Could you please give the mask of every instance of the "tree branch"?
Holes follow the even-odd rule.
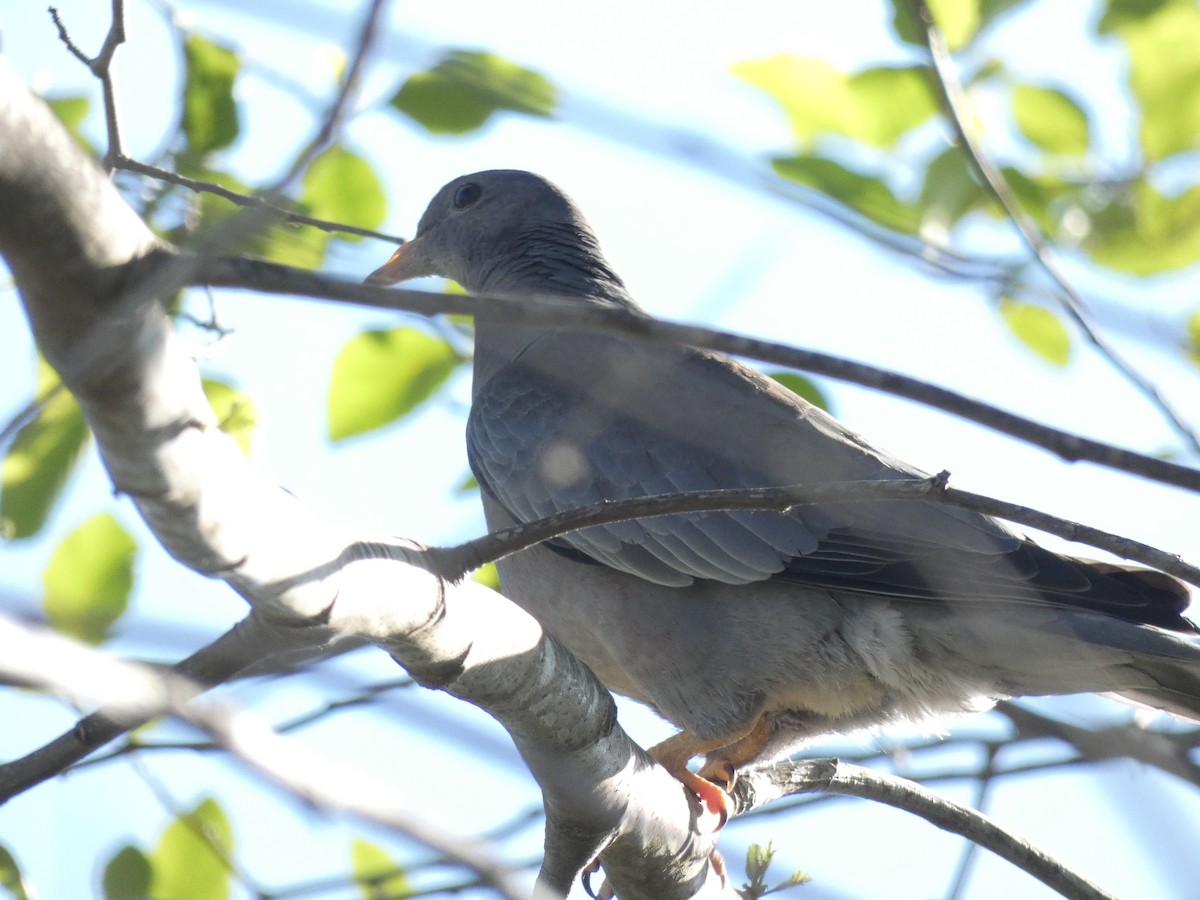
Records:
[[[192,285],[234,288],[344,302],[423,315],[460,314],[515,323],[536,323],[624,334],[651,341],[682,343],[795,368],[863,386],[919,402],[1047,450],[1069,462],[1084,461],[1200,493],[1200,470],[1047,426],[936,385],[890,371],[824,354],[699,326],[666,321],[621,310],[580,304],[575,299],[549,296],[508,297],[491,295],[454,295],[407,289],[372,287],[272,263],[235,257],[199,260],[190,276]]]
[[[390,784],[340,764],[275,733],[261,718],[223,703],[196,701],[204,688],[177,676],[121,661],[51,633],[35,631],[0,616],[0,672],[68,694],[80,702],[103,701],[115,720],[133,722],[170,714],[201,729],[241,761],[300,799],[326,810],[342,812],[381,825],[421,843],[473,871],[504,896],[516,900],[521,894],[491,853],[483,851],[428,824],[427,816],[408,810],[407,800]]]
[[[1200,439],[1154,385],[1123,359],[1093,325],[1084,300],[1062,273],[1034,222],[1024,212],[1000,170],[992,161],[966,123],[971,118],[963,88],[954,71],[953,62],[943,37],[925,0],[910,0],[930,55],[944,110],[963,151],[987,188],[999,204],[1041,267],[1063,293],[1055,295],[1061,307],[1079,328],[1085,337],[1112,366],[1156,407],[1192,452],[1200,452]]]
[[[305,225],[330,233],[341,233],[377,239],[396,244],[403,244],[405,239],[398,236],[369,229],[337,223],[305,215],[271,203],[262,196],[242,194],[215,183],[187,177],[163,168],[147,164],[122,155],[113,160],[113,167],[117,170],[127,171],[186,188],[196,192],[211,193],[239,206],[265,209],[281,220],[292,224]]]
[[[509,528],[451,547],[427,547],[419,553],[430,570],[453,581],[486,563],[585,527],[679,513],[727,510],[770,510],[786,514],[798,506],[826,502],[925,499],[984,513],[1033,527],[1066,539],[1087,544],[1161,570],[1200,587],[1200,569],[1183,561],[1179,557],[1139,542],[1029,508],[948,487],[948,471],[927,478],[892,481],[851,482],[744,489],[726,489],[672,493],[620,501],[604,502]]]
[[[909,781],[844,763],[837,758],[779,764],[749,771],[735,786],[733,796],[738,812],[795,793],[822,792],[860,797],[877,801],[912,813],[942,829],[960,835],[1006,859],[1064,896],[1078,900],[1117,900],[1113,896],[982,814],[955,803]]]
[[[476,582],[450,585],[413,565],[363,555],[373,538],[326,522],[251,468],[232,439],[218,430],[193,363],[161,305],[196,257],[180,259],[163,247],[47,110],[0,59],[0,252],[10,267],[40,348],[78,400],[116,490],[129,496],[161,543],[178,561],[202,573],[221,578],[250,603],[256,616],[273,625],[295,629],[297,648],[304,649],[313,634],[338,634],[372,641],[402,663],[418,682],[477,704],[504,725],[543,791],[548,817],[547,854],[539,880],[546,896],[561,896],[583,866],[601,852],[610,877],[628,897],[684,898],[716,887],[708,857],[714,840],[695,834],[693,800],[685,788],[632,743],[616,722],[614,701],[592,674],[521,610]]]
[[[112,0],[112,22],[101,49],[95,58],[89,58],[72,40],[55,7],[49,7],[48,11],[58,31],[60,39],[71,53],[84,64],[101,83],[105,110],[105,119],[108,142],[103,164],[110,172],[115,166],[116,160],[124,158],[117,107],[115,79],[111,70],[111,65],[117,49],[125,41],[124,14],[124,0]]]

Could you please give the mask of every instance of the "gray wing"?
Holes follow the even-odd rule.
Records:
[[[757,373],[721,357],[679,347],[644,345],[602,336],[558,334],[540,338],[477,390],[468,425],[468,454],[479,484],[521,522],[601,502],[686,491],[912,477],[921,473],[883,455],[821,412]],[[806,505],[787,515],[749,511],[679,514],[592,527],[564,536],[561,543],[599,562],[661,584],[686,585],[699,577],[738,585],[777,576],[812,581],[844,581],[856,588],[873,581],[874,592],[933,594],[929,585],[891,583],[916,579],[901,569],[944,551],[999,557],[1017,547],[1020,540],[987,517],[913,500]]]
[[[540,337],[477,389],[468,424],[468,454],[479,484],[520,522],[599,503],[683,491],[908,478],[923,474],[875,448],[822,412],[763,376],[724,357],[677,346],[659,346],[605,336],[557,333]],[[1195,629],[1180,616],[1191,598],[1183,585],[1157,572],[1093,563],[1055,554],[1016,536],[992,518],[928,501],[866,501],[804,505],[789,514],[747,511],[677,514],[586,528],[554,541],[555,548],[663,585],[685,586],[700,578],[740,585],[770,578],[891,598],[933,601],[985,601],[1075,607],[1189,632]]]

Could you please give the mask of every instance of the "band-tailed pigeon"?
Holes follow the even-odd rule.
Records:
[[[1161,573],[1076,559],[1047,551],[986,516],[924,500],[868,500],[800,506],[792,513],[741,511],[680,514],[585,528],[500,561],[502,590],[589,665],[608,688],[648,704],[682,730],[652,752],[712,807],[724,799],[685,769],[692,755],[707,754],[703,775],[729,781],[738,767],[781,757],[812,736],[979,708],[1010,696],[1103,692],[1200,720],[1200,631],[1181,615],[1190,601],[1186,587]],[[721,354],[623,336],[481,319],[476,324],[473,401],[466,431],[470,465],[479,482],[488,526],[495,529],[604,501],[691,490],[910,478],[923,473],[877,448],[769,378]],[[435,274],[454,279],[470,292],[513,296],[558,294],[578,301],[639,312],[575,204],[550,181],[523,171],[487,171],[457,178],[436,193],[414,236],[367,280],[375,285]]]

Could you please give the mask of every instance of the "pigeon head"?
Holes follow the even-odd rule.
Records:
[[[366,279],[367,284],[384,285],[430,275],[452,278],[470,292],[569,294],[630,304],[624,285],[605,260],[595,236],[577,207],[559,188],[541,176],[520,170],[492,170],[457,177],[439,190],[420,219],[415,237],[401,246],[389,260]]]

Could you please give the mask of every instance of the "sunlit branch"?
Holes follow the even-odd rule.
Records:
[[[969,808],[953,802],[909,781],[831,759],[782,764],[751,770],[737,782],[733,796],[739,810],[771,801],[790,794],[816,791],[855,796],[880,802],[914,814],[942,829],[962,836],[1002,857],[1065,896],[1079,900],[1116,900],[1110,894],[989,818]]]

